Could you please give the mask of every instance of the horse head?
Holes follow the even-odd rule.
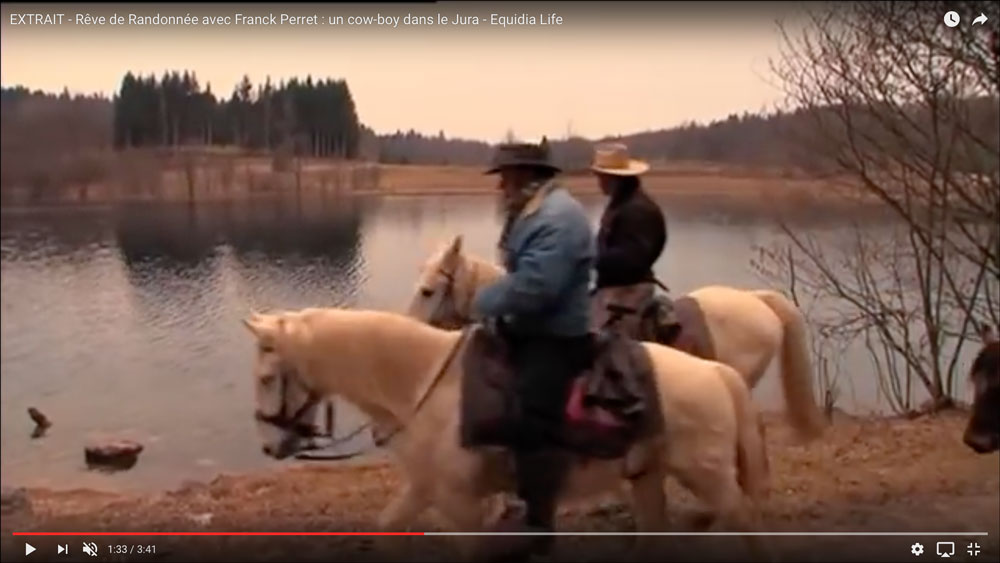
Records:
[[[979,454],[992,453],[1000,448],[1000,342],[990,327],[981,324],[980,331],[984,344],[973,363],[969,376],[974,389],[974,397],[972,411],[963,438],[964,443]]]
[[[255,417],[259,434],[263,443],[262,450],[266,455],[279,459],[283,459],[297,452],[316,432],[312,422],[322,398],[301,378],[301,372],[294,358],[294,342],[299,330],[297,317],[284,314],[262,314],[254,313],[242,322],[257,339],[256,359],[253,370],[255,397]]]
[[[457,235],[452,241],[430,256],[421,266],[417,285],[408,309],[409,316],[436,327],[444,329],[458,329],[472,322],[472,302],[480,286],[498,275],[498,268],[476,259],[463,251],[463,240],[461,235]]]

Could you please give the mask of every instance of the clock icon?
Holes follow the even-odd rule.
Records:
[[[944,16],[944,22],[947,27],[953,28],[959,25],[960,21],[960,17],[958,13],[954,11],[948,11]]]

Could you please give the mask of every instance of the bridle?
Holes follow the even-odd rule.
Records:
[[[254,414],[256,420],[272,426],[292,435],[293,438],[310,439],[319,435],[314,425],[310,422],[302,420],[305,415],[321,402],[322,396],[303,383],[300,378],[295,377],[295,370],[285,369],[278,375],[280,390],[281,408],[276,414],[267,414],[257,409]],[[288,385],[292,382],[296,383],[307,391],[307,399],[299,408],[289,415],[288,410]]]
[[[435,307],[431,312],[427,322],[433,326],[447,330],[455,330],[463,328],[473,321],[468,312],[463,313],[458,310],[455,292],[456,271],[450,272],[440,267],[437,273],[446,280],[444,287]],[[424,293],[427,298],[434,294],[428,295]],[[469,307],[464,308],[468,311]]]

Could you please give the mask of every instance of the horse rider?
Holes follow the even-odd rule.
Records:
[[[597,145],[591,170],[595,175],[602,191],[609,199],[600,221],[595,264],[596,281],[592,305],[592,319],[597,329],[604,326],[613,313],[608,309],[608,305],[618,305],[636,310],[651,302],[657,285],[652,268],[662,253],[667,241],[666,220],[658,205],[643,191],[640,176],[650,169],[648,163],[630,158],[627,147],[619,143]],[[627,314],[618,319],[612,328],[632,338],[639,338],[640,319],[638,314]]]
[[[592,362],[589,305],[590,272],[594,261],[592,231],[584,207],[554,179],[561,170],[550,162],[548,142],[544,138],[540,144],[512,143],[499,146],[488,174],[498,174],[504,224],[498,246],[508,273],[476,294],[472,307],[478,318],[496,319],[509,347],[521,409],[513,444],[518,495],[526,505],[525,521],[512,524],[533,531],[552,532],[558,496],[570,468],[571,458],[558,439],[573,378]],[[522,546],[504,545],[504,549],[547,551],[552,543],[553,536],[521,536]]]

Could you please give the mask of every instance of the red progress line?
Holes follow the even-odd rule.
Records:
[[[13,532],[12,536],[424,536],[424,532],[89,532]]]

